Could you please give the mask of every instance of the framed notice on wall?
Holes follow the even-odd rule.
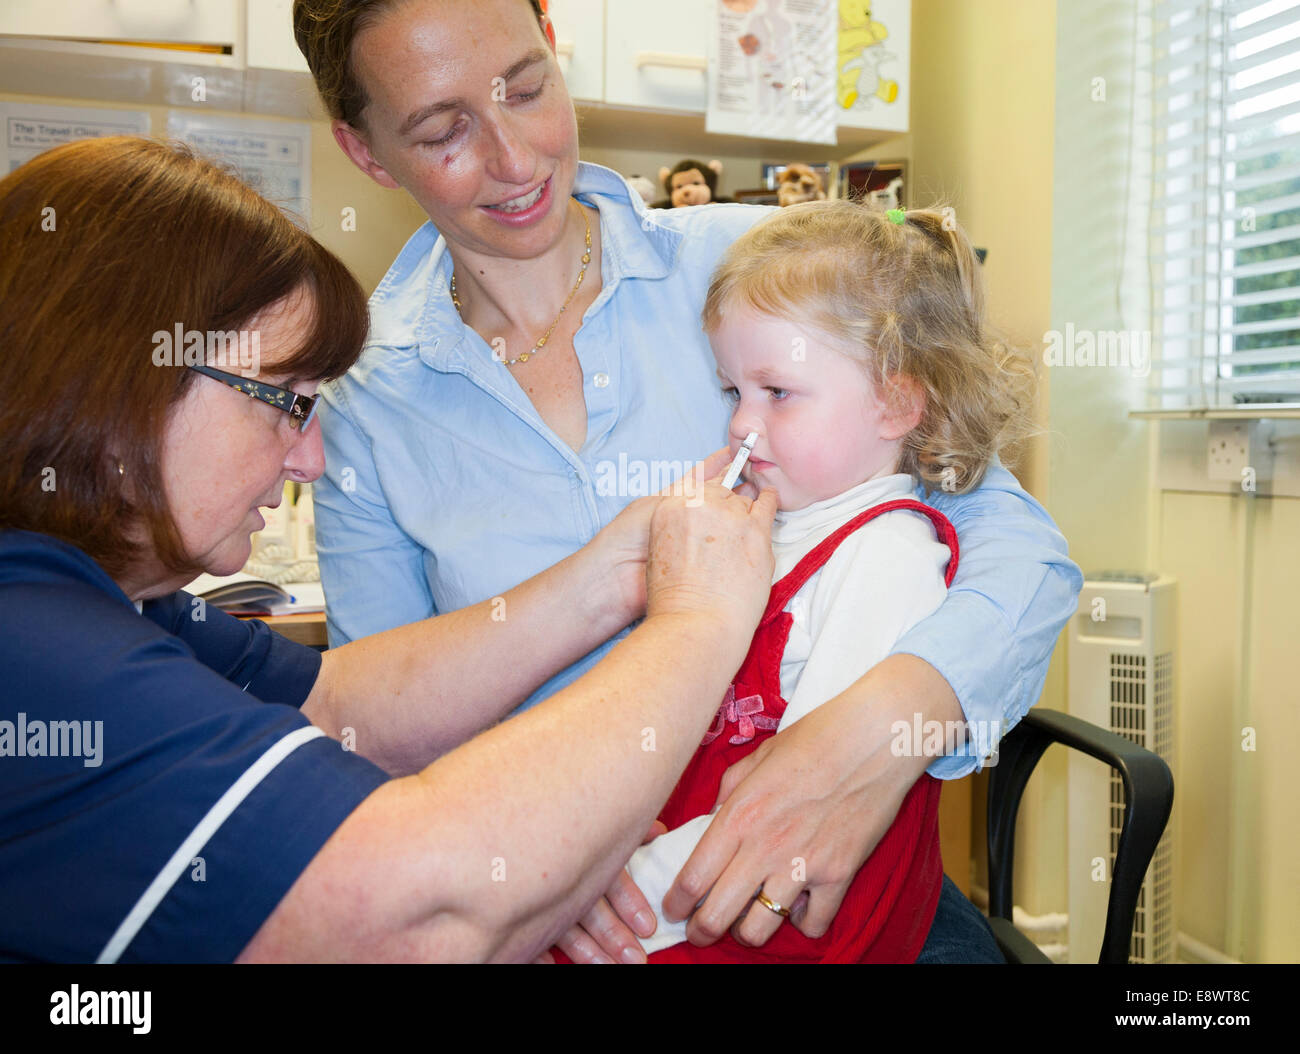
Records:
[[[123,135],[148,135],[150,128],[149,115],[143,111],[103,109],[87,107],[73,107],[15,102],[0,102],[0,125],[3,129],[3,141],[0,145],[0,175],[6,174],[37,155],[53,147],[81,139]]]
[[[168,134],[192,144],[206,156],[229,165],[255,190],[278,206],[302,227],[308,227],[310,219],[310,162],[311,128],[307,123],[231,115],[209,115],[187,110],[169,111],[167,126]]]

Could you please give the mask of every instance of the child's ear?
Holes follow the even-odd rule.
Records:
[[[889,398],[885,400],[881,423],[881,438],[891,441],[903,438],[920,424],[925,408],[925,396],[921,385],[912,378],[898,375],[887,382],[890,388]]]

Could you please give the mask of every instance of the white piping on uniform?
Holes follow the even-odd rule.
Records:
[[[128,913],[97,958],[97,963],[111,963],[116,962],[202,847],[243,801],[282,760],[304,743],[325,734],[320,728],[310,725],[296,730],[284,736],[264,752],[224,793],[184,840]]]

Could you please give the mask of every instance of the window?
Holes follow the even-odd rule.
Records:
[[[1163,0],[1152,7],[1153,174],[1150,259],[1157,361],[1152,372],[1152,408],[1219,408],[1257,404],[1300,404],[1300,0]]]

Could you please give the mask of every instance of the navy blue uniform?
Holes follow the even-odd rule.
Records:
[[[381,769],[326,737],[298,711],[320,672],[320,654],[283,638],[258,621],[241,622],[180,592],[136,607],[96,563],[75,547],[36,533],[0,531],[0,961],[230,961],[241,951],[339,824],[387,777]]]

